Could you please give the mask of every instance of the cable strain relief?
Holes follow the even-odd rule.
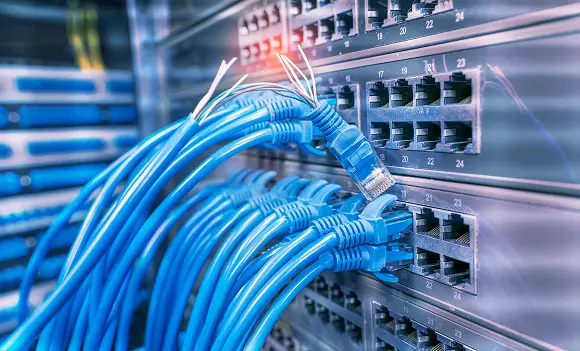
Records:
[[[316,209],[312,206],[302,206],[290,210],[284,213],[284,217],[288,220],[290,229],[290,233],[306,229],[308,227],[309,227],[316,212]]]
[[[273,137],[272,144],[284,143],[295,142],[299,139],[300,135],[300,131],[297,125],[291,122],[278,122],[274,123],[270,123],[269,126],[273,133]]]
[[[243,129],[242,132],[245,135],[251,134],[258,131],[262,130],[268,127],[268,122],[262,121],[264,122],[259,122]]]
[[[274,200],[279,199],[283,201],[285,201],[284,199],[280,198],[274,194],[272,193],[265,193],[253,198],[249,199],[248,204],[252,207],[250,208],[255,209],[267,203],[274,201]]]
[[[235,208],[237,208],[244,204],[255,195],[254,192],[248,189],[242,189],[237,191],[229,192],[227,195],[228,198],[232,203]]]
[[[355,220],[357,221],[348,222],[331,228],[329,232],[334,233],[337,237],[339,242],[338,244],[338,248],[343,249],[343,248],[352,247],[364,244],[366,242],[367,230],[364,224],[361,220]]]
[[[342,214],[335,214],[333,215],[327,216],[316,219],[312,221],[311,226],[315,227],[320,236],[327,234],[332,227],[342,224],[348,221],[348,218]]]
[[[258,208],[262,214],[262,215],[267,216],[272,213],[274,213],[275,209],[286,204],[286,202],[281,199],[273,199],[272,201],[263,203],[263,204],[258,206]]]
[[[287,212],[300,207],[306,206],[302,203],[295,201],[293,202],[287,203],[274,209],[272,213],[276,213],[278,217],[283,217],[285,214]]]
[[[333,134],[346,123],[342,118],[326,101],[322,101],[319,106],[306,116],[306,120],[311,120],[312,122],[319,130],[322,133],[326,140],[332,140],[328,138]]]
[[[265,106],[269,113],[271,122],[275,122],[292,119],[300,119],[303,115],[303,107],[300,106],[299,103],[292,100],[287,99],[283,100],[276,100],[271,102]]]
[[[353,247],[340,250],[333,250],[332,254],[334,259],[334,265],[331,270],[334,272],[337,272],[353,270],[358,270],[364,267],[368,261],[369,257],[368,252],[362,247]]]
[[[295,208],[299,206],[303,206],[304,205],[294,202],[290,203],[274,201],[273,202],[266,204],[263,206],[261,206],[261,210],[263,215],[267,216],[275,212],[278,217],[282,217],[285,211]]]

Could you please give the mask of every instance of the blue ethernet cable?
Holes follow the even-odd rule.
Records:
[[[176,201],[180,201],[191,189],[196,184],[211,171],[224,161],[244,150],[268,142],[272,143],[285,142],[309,142],[312,136],[310,124],[303,122],[286,122],[288,123],[270,124],[268,129],[256,132],[232,142],[220,149],[201,163],[159,206],[149,218],[138,234],[121,260],[116,270],[112,272],[105,288],[94,327],[90,328],[85,346],[92,350],[102,336],[102,327],[108,317],[108,312],[113,302],[113,298],[118,290],[118,286],[124,276],[130,268],[134,260],[147,242],[153,227],[159,224],[164,215],[173,205]],[[91,251],[99,253],[98,242],[91,245]],[[54,298],[55,294],[50,297]]]
[[[212,298],[221,271],[231,253],[242,239],[249,233],[250,229],[262,221],[265,216],[275,208],[284,203],[278,199],[272,198],[267,194],[245,205],[221,230],[227,231],[232,228],[231,232],[226,238],[214,256],[202,281],[187,327],[187,337],[184,341],[184,348],[191,349],[195,341],[193,336],[197,334],[197,330],[203,326],[205,314]],[[282,180],[273,187],[271,193],[279,192],[288,199],[295,199],[295,194],[306,184],[303,180],[296,177],[290,177]],[[147,320],[145,344],[150,349],[159,349],[161,346],[154,336],[154,320],[149,313]],[[309,184],[302,192],[307,196],[327,183],[323,181],[317,181]],[[287,180],[287,184],[283,184],[285,180]]]

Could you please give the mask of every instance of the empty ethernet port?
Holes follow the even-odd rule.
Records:
[[[338,92],[337,97],[337,109],[340,110],[344,110],[354,108],[355,98],[355,94],[353,90],[348,86],[342,86]]]
[[[330,297],[333,302],[343,307],[345,298],[344,299],[344,294],[342,290],[338,284],[334,284],[331,286],[330,293]]]
[[[303,28],[298,28],[292,31],[291,40],[293,43],[297,45],[302,43],[304,38],[304,33]]]
[[[346,331],[352,342],[356,344],[361,343],[362,339],[362,329],[358,326],[350,322],[346,322]]]
[[[413,96],[413,91],[412,86],[410,86],[407,80],[403,79],[399,79],[392,85],[390,93],[390,101],[391,107],[412,106]]]
[[[315,289],[319,294],[324,296],[327,297],[328,297],[328,285],[323,277],[318,277],[315,282],[316,282]]]
[[[371,141],[375,147],[380,148],[385,147],[389,140],[390,134],[390,130],[388,122],[371,122],[371,124],[369,132],[369,136]]]
[[[414,1],[410,10],[407,15],[407,20],[410,20],[427,16],[431,15],[435,9],[438,1],[434,0],[428,0],[426,1]]]
[[[315,45],[316,40],[318,37],[318,23],[312,23],[314,24],[307,25],[304,30],[304,32],[303,45],[309,47]]]
[[[394,334],[395,326],[395,322],[391,315],[389,313],[388,309],[383,306],[381,306],[375,310],[375,318],[376,326],[392,334]]]
[[[281,19],[281,15],[279,7],[275,5],[271,8],[269,17],[270,19],[270,23],[273,24],[279,23]]]
[[[361,302],[357,294],[353,291],[351,291],[346,294],[346,308],[349,310],[360,314],[361,312]]]
[[[425,276],[429,276],[436,273],[440,272],[440,254],[427,250],[419,248],[416,248],[416,264],[413,265],[412,270],[414,272]]]
[[[304,0],[303,2],[305,11],[309,11],[313,10],[317,8],[317,0]]]
[[[319,318],[323,324],[328,324],[330,320],[330,314],[327,308],[319,304],[316,304],[316,312]]]
[[[340,333],[344,333],[345,332],[346,324],[345,319],[338,315],[331,312],[330,317],[330,321],[332,325],[336,332]]]
[[[418,346],[417,344],[419,350],[443,350],[443,346],[441,342],[437,338],[436,333],[432,330],[427,328],[423,328],[423,329],[419,331],[418,336]]]
[[[352,10],[351,10],[341,13],[336,16],[336,29],[338,33],[345,37],[349,36],[353,27],[353,15]]]
[[[391,5],[390,9],[389,14],[388,24],[398,24],[403,22],[407,19],[409,11],[411,11],[414,0],[391,0]]]
[[[305,297],[304,300],[304,305],[305,309],[309,315],[313,315],[316,313],[316,309],[314,301],[310,298],[309,297]]]
[[[443,138],[443,142],[447,148],[455,152],[460,152],[465,151],[468,145],[472,143],[472,122],[444,122]]]
[[[258,17],[258,27],[261,28],[266,28],[269,26],[270,22],[269,16],[267,12],[265,11],[263,11]]]
[[[380,0],[368,0],[367,5],[367,20],[369,25],[374,28],[380,28],[383,24],[388,15],[388,6],[386,1]]]
[[[319,35],[322,41],[325,42],[331,40],[335,30],[334,17],[328,17],[330,18],[322,19],[319,23],[320,33]]]
[[[418,149],[425,150],[431,150],[435,149],[436,145],[441,141],[441,129],[440,122],[417,122],[415,131],[416,137],[416,145]]]
[[[435,217],[435,216],[432,210],[427,208],[422,208],[419,212],[415,214],[415,229],[418,234],[429,235],[438,238],[440,232],[439,223],[439,219]]]
[[[371,108],[375,108],[388,107],[389,101],[389,94],[388,87],[385,86],[384,83],[379,81],[380,82],[374,82],[369,85],[368,96],[369,105]]]
[[[410,144],[413,140],[413,122],[393,122],[391,130],[391,137],[392,143],[396,148],[400,149],[404,149],[408,148]]]
[[[420,81],[420,82],[416,84],[414,98],[415,98],[416,106],[432,105],[436,105],[440,104],[440,84],[431,76],[423,76]]]
[[[375,349],[378,351],[393,351],[395,350],[394,346],[379,338],[377,338],[375,344]]]
[[[249,17],[247,21],[248,25],[248,28],[250,32],[254,32],[258,30],[259,28],[258,24],[258,20],[257,16],[253,15]]]
[[[443,239],[449,241],[455,242],[462,245],[469,246],[471,238],[470,237],[470,227],[465,223],[463,218],[459,215],[455,214],[450,214],[447,219],[443,219],[442,224],[442,231]]]
[[[417,330],[413,326],[410,320],[406,318],[399,319],[395,323],[395,334],[398,338],[407,342],[413,345],[417,345]]]
[[[461,284],[470,284],[470,267],[469,263],[454,259],[450,257],[444,256],[441,265],[440,276],[440,280],[446,284],[453,286],[457,286]]]
[[[300,0],[291,0],[290,2],[289,11],[291,15],[296,16],[301,14],[302,12],[302,1]]]
[[[443,90],[444,103],[445,105],[450,104],[471,103],[472,89],[471,79],[468,79],[464,73],[460,72],[455,72],[450,75],[449,80],[444,82],[444,92]]]

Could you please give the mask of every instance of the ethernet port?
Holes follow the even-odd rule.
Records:
[[[388,13],[388,6],[386,2],[381,0],[368,0],[367,5],[367,16],[368,24],[373,28],[380,28],[384,23],[385,19],[387,19]]]
[[[435,216],[432,210],[427,208],[422,208],[419,213],[415,213],[415,229],[418,234],[427,235],[432,236],[438,238],[440,232],[439,223],[439,219],[435,217]]]
[[[427,250],[419,248],[416,248],[416,264],[412,266],[412,271],[418,274],[426,276],[430,276],[440,271],[440,254]]]
[[[390,130],[388,122],[371,122],[369,133],[369,137],[374,146],[378,148],[382,148],[385,147],[389,140],[390,134]]]
[[[371,108],[375,108],[388,107],[389,101],[389,92],[388,88],[384,84],[384,83],[379,81],[374,83],[370,84],[368,92],[368,98],[369,104]]]
[[[471,103],[472,91],[471,79],[468,79],[464,73],[460,72],[455,72],[451,74],[448,80],[444,82],[444,92],[443,90],[444,103],[445,105],[452,104],[458,104]]]
[[[293,43],[297,45],[302,43],[303,42],[304,34],[303,28],[298,28],[292,31],[291,40]]]
[[[263,29],[268,27],[270,23],[270,21],[268,13],[265,11],[263,11],[258,17],[258,27]]]
[[[417,330],[413,326],[410,320],[406,318],[401,319],[396,321],[395,326],[395,333],[396,337],[411,344],[415,346],[417,343]]]
[[[407,19],[409,11],[412,11],[413,0],[391,0],[391,5],[389,13],[389,18],[388,20],[389,24],[396,24],[403,23]]]
[[[381,339],[377,338],[375,344],[375,349],[378,351],[395,351],[395,350],[394,346]]]
[[[247,22],[248,24],[249,33],[250,32],[254,32],[258,30],[259,28],[258,24],[258,20],[257,16],[253,15],[249,17]]]
[[[416,106],[433,105],[440,105],[440,84],[431,76],[423,76],[418,84],[416,84],[414,97]]]
[[[418,329],[417,346],[418,350],[443,350],[443,346],[441,342],[437,339],[437,335],[433,330],[426,327],[417,323],[413,325]]]
[[[455,152],[460,152],[465,151],[468,145],[472,143],[472,123],[468,121],[464,122],[444,122],[443,138],[443,142],[447,148]]]
[[[330,317],[330,321],[332,325],[336,332],[341,334],[345,332],[346,326],[346,324],[345,319],[336,314],[332,313],[331,313]]]
[[[394,334],[395,326],[395,321],[390,315],[388,309],[382,306],[380,306],[380,307],[376,309],[375,318],[376,326],[392,334]]]
[[[416,144],[418,149],[425,150],[431,150],[435,149],[436,145],[441,141],[441,129],[440,122],[417,122],[415,131],[416,137]]]
[[[456,214],[450,214],[447,219],[443,219],[442,228],[443,239],[447,241],[451,241],[462,245],[469,246],[470,244],[470,227],[466,224],[461,216]]]
[[[307,25],[304,30],[304,36],[303,45],[306,47],[310,47],[315,45],[316,40],[318,37],[318,23],[312,23],[314,24]]]
[[[410,86],[407,80],[403,79],[398,79],[391,88],[390,99],[391,107],[412,106],[413,96],[413,91],[412,86]]]
[[[337,95],[337,110],[344,110],[354,108],[355,98],[355,94],[353,90],[348,86],[345,86],[341,87]]]
[[[350,338],[353,343],[358,344],[362,342],[362,329],[358,326],[350,322],[346,322],[346,331]]]
[[[345,301],[344,294],[338,284],[333,284],[330,290],[330,297],[333,302],[341,306],[343,306]]]
[[[270,40],[270,49],[272,53],[280,53],[282,45],[282,40],[281,36],[276,36],[271,39]]]
[[[319,6],[323,6],[331,4],[333,0],[319,0]]]
[[[334,17],[330,17],[325,19],[320,20],[319,24],[320,32],[320,37],[322,42],[330,41],[335,31]]]
[[[346,296],[346,308],[351,311],[361,314],[361,302],[358,297],[358,296],[354,291],[350,291]]]
[[[276,24],[280,22],[281,20],[281,15],[279,7],[275,5],[271,8],[269,17],[270,19],[270,23],[272,24]]]
[[[304,10],[307,12],[313,10],[317,8],[317,0],[305,0],[303,1],[304,5]]]
[[[456,286],[464,283],[469,284],[470,282],[470,267],[469,263],[461,261],[445,256],[443,258],[441,269],[440,280],[445,283],[452,286]]]
[[[412,7],[407,16],[407,20],[410,20],[427,16],[431,15],[435,9],[438,1],[436,0],[423,0],[421,1],[414,1]]]
[[[300,0],[291,0],[290,2],[289,11],[292,16],[296,16],[301,14],[302,12],[302,1]]]
[[[324,296],[328,298],[328,286],[324,278],[322,277],[318,277],[316,280],[316,287],[315,285],[316,290],[319,294]]]
[[[350,11],[347,11],[337,15],[336,20],[336,29],[338,33],[345,37],[349,36],[354,27],[353,26],[353,14],[352,10],[348,10]]]
[[[269,50],[271,49],[269,40],[263,40],[259,45],[260,50],[260,54],[262,57],[266,57],[270,55],[271,51]]]
[[[413,122],[393,122],[391,130],[391,139],[394,146],[399,149],[404,149],[408,148],[410,144],[413,140]]]
[[[327,308],[319,304],[316,304],[316,312],[319,318],[323,324],[328,324],[330,320],[330,314]]]
[[[243,36],[248,35],[249,33],[248,22],[244,19],[243,18],[240,22],[239,29],[239,34]]]
[[[307,297],[305,297],[304,300],[304,306],[306,310],[309,315],[314,315],[316,312],[316,307],[314,302],[311,298]]]

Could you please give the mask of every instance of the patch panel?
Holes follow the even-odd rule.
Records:
[[[575,230],[580,220],[580,202],[572,197],[527,192],[405,176],[395,176],[397,183],[388,192],[397,196],[401,203],[396,206],[398,210],[406,209],[413,214],[414,222],[413,229],[404,237],[408,244],[414,247],[415,259],[409,269],[396,271],[399,284],[384,284],[373,279],[354,274],[340,279],[322,275],[326,285],[332,289],[337,283],[346,298],[348,291],[354,291],[361,302],[363,318],[368,301],[364,299],[374,289],[392,289],[406,301],[411,301],[410,296],[420,297],[422,306],[436,306],[443,309],[446,318],[460,317],[485,327],[477,332],[486,335],[492,331],[525,344],[534,349],[569,349],[579,341],[573,332],[563,329],[545,328],[545,322],[574,324],[579,321],[580,311],[567,302],[575,299],[580,281],[568,273],[571,264],[578,269],[576,262],[566,259],[567,255],[574,257],[575,249],[580,243]],[[276,170],[281,177],[294,174],[331,181],[353,191],[357,188],[340,167],[271,158],[258,158],[248,155],[243,160],[244,167],[258,167]],[[345,317],[354,318],[358,315],[332,301],[331,296],[309,293],[308,297],[315,303],[322,304],[333,313],[333,307],[350,312]],[[397,312],[429,328],[430,323],[421,312],[413,316],[405,313],[402,306]],[[462,344],[480,350],[494,349],[487,343],[480,344],[458,341]],[[376,336],[398,348],[385,332]],[[452,337],[455,331],[450,326],[445,332],[435,329],[441,334]],[[538,308],[537,301],[544,301],[546,308]],[[375,301],[383,301],[381,295],[373,295]],[[376,339],[368,339],[366,345],[375,344]],[[510,349],[523,350],[527,348],[521,345]],[[321,303],[322,298],[329,300],[326,304]],[[550,299],[545,296],[560,297]]]

